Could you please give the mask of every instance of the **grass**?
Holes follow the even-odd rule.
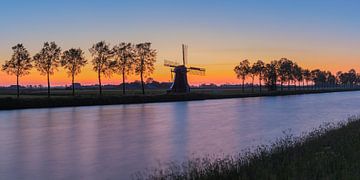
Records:
[[[169,163],[167,167],[154,169],[138,173],[134,177],[134,179],[154,179],[158,180],[177,179],[205,180],[234,179],[358,179],[360,175],[360,120],[352,117],[349,121],[336,124],[327,124],[305,135],[298,137],[287,135],[270,145],[263,145],[252,151],[247,150],[235,156],[229,156],[221,158],[214,158],[210,157],[198,159],[193,159],[183,163]]]
[[[27,108],[37,108],[60,107],[79,106],[102,105],[127,104],[140,103],[165,102],[198,100],[214,99],[229,98],[241,98],[248,97],[271,96],[293,95],[300,94],[323,93],[360,90],[360,88],[343,89],[335,88],[331,88],[327,89],[310,90],[306,89],[298,90],[292,90],[276,91],[270,92],[266,91],[260,92],[256,91],[252,92],[250,88],[243,92],[239,89],[193,89],[191,93],[187,94],[166,94],[166,90],[147,90],[146,95],[142,95],[141,90],[135,90],[127,91],[127,95],[122,95],[122,90],[104,90],[102,96],[99,96],[97,90],[78,90],[75,97],[71,96],[71,90],[62,90],[56,89],[52,90],[51,98],[47,98],[46,90],[23,90],[20,98],[16,98],[16,91],[6,90],[0,90],[0,110],[20,109]]]
[[[47,90],[45,89],[22,89],[20,93],[20,97],[23,98],[30,98],[47,97]],[[76,90],[75,92],[76,96],[87,97],[94,97],[98,96],[99,92],[97,89],[83,89],[81,90]],[[51,96],[56,97],[72,97],[72,90],[66,89],[68,90],[62,89],[52,89],[51,92]],[[105,89],[107,90],[103,90],[103,95],[106,96],[123,96],[122,94],[122,90],[117,89],[111,90]],[[16,98],[16,90],[1,90],[0,88],[0,97],[11,97]],[[152,89],[145,92],[149,95],[154,95],[165,94],[166,90],[156,89]],[[139,95],[143,94],[141,90],[130,90],[125,92],[128,95]]]

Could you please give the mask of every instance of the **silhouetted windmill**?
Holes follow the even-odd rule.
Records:
[[[188,71],[190,74],[199,75],[205,75],[205,70],[204,68],[192,67],[186,67],[187,63],[187,49],[188,49],[187,45],[182,45],[183,64],[181,65],[180,65],[176,62],[165,60],[164,62],[164,66],[171,67],[171,76],[173,72],[175,73],[175,77],[173,83],[170,88],[168,92],[181,93],[186,93],[190,92],[190,87],[188,83],[187,76]]]

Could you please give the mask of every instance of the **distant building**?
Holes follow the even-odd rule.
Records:
[[[214,88],[218,88],[218,86],[216,84],[212,83],[210,84],[202,84],[198,87],[201,88],[207,88],[211,89]]]
[[[75,90],[76,89],[80,89],[82,87],[80,83],[74,83]],[[72,86],[74,85],[70,85],[71,90],[72,88]]]
[[[11,85],[7,88],[12,89],[17,89],[17,85]],[[19,88],[26,88],[23,86],[19,85]]]

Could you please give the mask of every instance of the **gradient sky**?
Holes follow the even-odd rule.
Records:
[[[170,81],[170,70],[162,65],[164,59],[181,60],[181,43],[189,44],[189,64],[207,68],[206,76],[189,76],[190,83],[238,83],[232,68],[241,60],[248,59],[252,62],[261,59],[267,62],[284,57],[290,58],[302,66],[310,69],[319,68],[334,71],[354,68],[360,71],[360,2],[348,0],[344,1],[326,0],[265,0],[261,1],[229,0],[225,1],[201,0],[194,1],[188,0],[177,1],[163,0],[126,0],[120,1],[102,0],[61,0],[57,1],[49,0],[1,0],[0,13],[0,64],[10,58],[12,52],[11,47],[18,43],[23,43],[28,49],[32,55],[39,51],[45,41],[55,41],[64,50],[74,47],[79,47],[85,50],[87,59],[91,59],[88,49],[96,42],[104,40],[113,45],[123,41],[137,43],[149,40],[158,51],[156,70],[152,77],[160,81]],[[96,84],[96,73],[91,70],[91,65],[88,65],[78,77],[76,81],[86,84]],[[35,71],[20,80],[22,84],[46,84],[46,78]],[[62,69],[52,77],[53,85],[68,84],[70,80]],[[9,76],[0,71],[0,85],[14,84],[15,77]],[[120,75],[115,75],[109,79],[104,79],[105,83],[120,83]],[[129,81],[140,79],[135,76],[130,76]]]

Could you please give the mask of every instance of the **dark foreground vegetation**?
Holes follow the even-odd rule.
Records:
[[[230,156],[222,158],[212,158],[194,159],[181,164],[175,163],[171,163],[165,168],[150,170],[135,175],[135,179],[190,179],[194,180],[199,179],[211,179],[215,180],[224,179],[358,179],[360,175],[360,121],[358,118],[353,118],[348,121],[336,124],[326,124],[306,135],[299,137],[295,137],[288,135],[276,141],[272,145],[266,146],[260,146],[253,151],[247,151],[235,156]]]
[[[212,99],[235,98],[255,97],[266,96],[273,96],[296,95],[301,94],[324,93],[348,91],[355,91],[360,90],[360,88],[348,88],[344,89],[340,88],[330,88],[328,89],[310,89],[279,91],[273,91],[253,92],[250,89],[244,92],[242,92],[237,89],[194,89],[191,93],[185,94],[166,94],[166,90],[154,90],[148,91],[148,94],[143,95],[141,91],[132,91],[127,94],[129,95],[119,95],[119,90],[110,90],[104,91],[102,96],[97,95],[96,90],[89,90],[78,92],[77,96],[72,96],[70,90],[53,90],[53,95],[50,99],[41,91],[37,91],[31,92],[18,98],[17,99],[16,94],[0,95],[0,110],[20,109],[29,108],[37,108],[60,107],[82,106],[103,105],[128,104],[142,103],[165,102],[201,100]]]

